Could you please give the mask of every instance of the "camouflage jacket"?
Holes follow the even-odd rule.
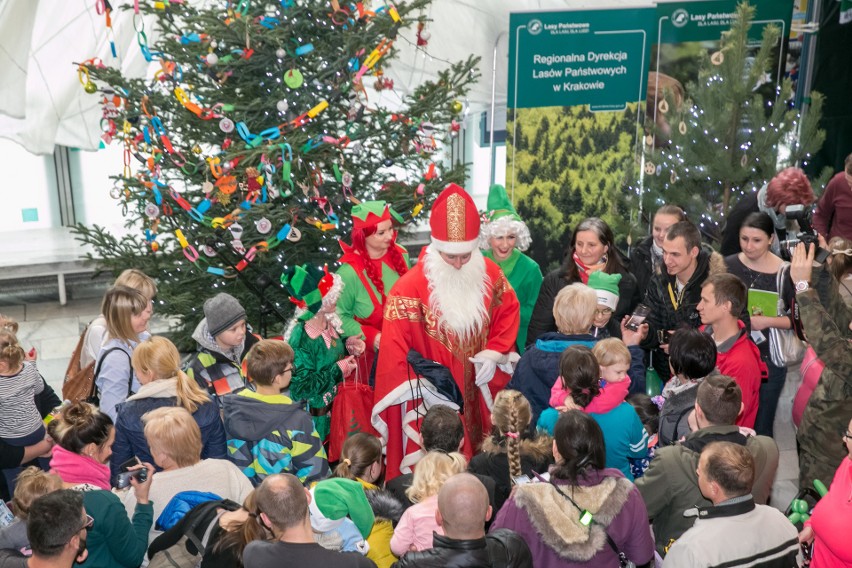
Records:
[[[852,312],[839,295],[837,282],[826,269],[815,273],[816,287],[796,295],[797,306],[807,339],[820,359],[825,363],[825,368],[804,412],[797,436],[801,451],[800,464],[800,483],[802,487],[810,486],[815,478],[829,486],[835,471],[846,455],[841,439],[852,415],[852,334],[849,329]]]

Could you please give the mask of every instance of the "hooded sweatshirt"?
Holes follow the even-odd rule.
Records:
[[[242,470],[254,486],[258,486],[266,476],[278,473],[292,473],[304,484],[328,477],[329,470],[326,453],[309,414],[284,395],[264,395],[248,390],[243,390],[233,396],[225,397],[223,401],[224,419],[229,459]]]
[[[247,387],[246,372],[242,364],[245,356],[251,348],[259,339],[247,329],[243,344],[226,351],[221,348],[209,332],[206,317],[200,321],[192,336],[197,343],[197,352],[190,361],[185,372],[191,377],[195,379],[202,388],[208,391],[211,396],[222,409],[222,397],[241,390]]]

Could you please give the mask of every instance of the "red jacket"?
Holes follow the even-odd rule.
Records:
[[[720,373],[733,378],[741,388],[744,408],[737,420],[735,425],[753,428],[759,404],[759,389],[762,381],[768,377],[768,370],[766,364],[761,360],[759,349],[749,336],[742,321],[737,321],[741,333],[732,346],[726,351],[717,353],[717,367]],[[704,331],[706,326],[701,326],[700,330]]]

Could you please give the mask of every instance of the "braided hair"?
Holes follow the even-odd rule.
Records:
[[[361,229],[353,229],[352,234],[352,247],[364,260],[365,272],[383,299],[385,295],[384,285],[382,279],[381,270],[371,260],[366,247],[366,237],[370,236],[376,233],[377,229],[377,224],[373,226]],[[396,237],[391,242],[387,255],[390,267],[401,276],[408,271],[408,267],[402,254],[396,244]]]

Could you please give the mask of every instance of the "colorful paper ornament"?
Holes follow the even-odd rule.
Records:
[[[301,87],[304,82],[303,74],[297,69],[291,69],[284,74],[284,81],[287,86],[293,89]]]

